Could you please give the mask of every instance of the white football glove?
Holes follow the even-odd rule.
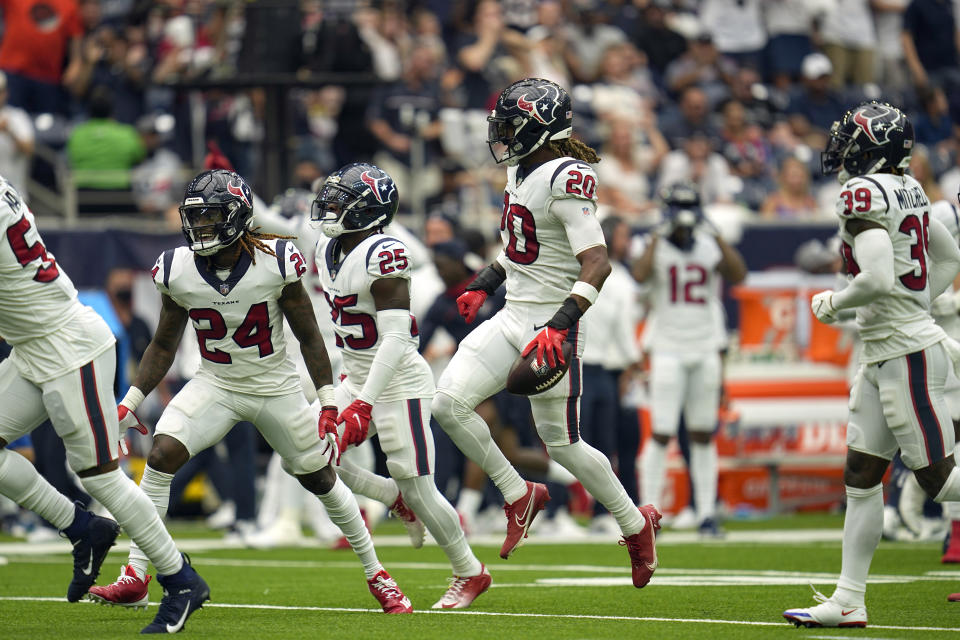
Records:
[[[832,324],[837,321],[837,309],[833,306],[832,299],[834,292],[831,290],[826,290],[813,296],[811,303],[811,309],[817,319],[826,324]]]

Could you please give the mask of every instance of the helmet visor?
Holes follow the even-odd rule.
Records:
[[[311,221],[318,223],[335,223],[360,200],[360,196],[353,191],[337,183],[327,182],[323,186],[311,206]]]
[[[191,245],[192,250],[207,249],[220,245],[221,240],[221,231],[225,225],[227,216],[222,206],[203,203],[204,204],[184,205],[179,208],[183,231]]]
[[[488,126],[488,136],[487,143],[492,155],[497,163],[502,163],[513,156],[512,148],[516,141],[514,125],[508,122],[506,118],[500,117],[492,114],[487,118]]]
[[[831,127],[830,136],[826,148],[821,154],[821,170],[823,174],[828,175],[837,172],[842,168],[843,158],[849,145],[850,137],[840,132],[841,122],[835,121]]]

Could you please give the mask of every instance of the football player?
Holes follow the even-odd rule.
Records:
[[[234,172],[221,169],[202,172],[188,184],[180,210],[183,232],[189,246],[163,252],[151,272],[163,302],[157,330],[143,357],[135,379],[117,409],[122,426],[139,424],[134,411],[170,368],[183,332],[189,321],[196,332],[201,358],[198,372],[171,401],[160,418],[140,485],[162,517],[167,511],[172,476],[190,457],[220,441],[239,420],[253,422],[273,449],[282,456],[284,469],[321,500],[331,519],[341,529],[362,562],[370,590],[387,613],[410,613],[410,603],[379,561],[353,495],[337,477],[330,463],[337,453],[334,400],[331,367],[313,311],[301,281],[309,266],[295,246],[285,238],[250,229],[252,193],[246,182]],[[138,546],[132,544],[128,564],[115,584],[91,589],[91,596],[102,603],[129,606],[147,603],[147,559]],[[285,317],[297,339],[322,407],[318,417],[303,394],[295,365],[287,353],[281,323]]]
[[[681,412],[685,417],[690,440],[690,469],[699,529],[703,535],[719,535],[715,512],[718,472],[718,461],[714,435],[722,387],[722,366],[720,352],[726,345],[725,317],[720,296],[719,276],[734,285],[745,279],[747,269],[741,254],[726,242],[704,217],[696,184],[679,182],[665,188],[661,196],[665,220],[662,226],[648,237],[645,249],[634,265],[634,276],[639,282],[651,284],[650,304],[652,312],[644,334],[644,348],[650,355],[652,433],[644,447],[641,460],[643,501],[660,505],[666,473],[666,446],[677,433]]]
[[[886,103],[868,102],[848,110],[832,127],[822,162],[823,173],[838,172],[843,188],[836,204],[843,257],[850,282],[844,290],[819,292],[812,298],[812,311],[820,321],[832,324],[843,310],[854,309],[863,346],[860,368],[851,388],[844,475],[847,503],[843,535],[841,574],[834,593],[829,598],[815,590],[816,607],[785,610],[782,616],[800,626],[866,626],[868,617],[864,598],[870,562],[881,535],[883,516],[882,477],[897,450],[926,493],[939,502],[960,499],[960,474],[953,460],[954,429],[943,392],[948,369],[960,362],[960,347],[935,323],[930,312],[931,301],[945,291],[960,270],[960,250],[946,228],[930,214],[931,204],[919,183],[906,173],[914,144],[913,127],[901,110]]]
[[[0,228],[5,229],[5,242],[0,245],[0,334],[14,349],[0,367],[0,492],[51,522],[73,543],[74,575],[66,599],[76,603],[96,581],[100,567],[119,532],[118,522],[91,514],[56,491],[26,459],[4,447],[32,430],[49,417],[64,444],[68,463],[88,493],[105,506],[156,567],[166,591],[155,620],[142,631],[146,634],[180,630],[187,617],[209,596],[208,586],[181,555],[149,500],[118,467],[119,424],[113,409],[113,385],[116,367],[115,339],[105,321],[89,307],[80,304],[72,281],[46,249],[36,227],[34,217],[15,189],[0,177]]]
[[[434,483],[435,452],[430,420],[434,386],[431,368],[418,352],[418,331],[410,309],[411,262],[405,243],[381,231],[394,217],[400,200],[393,178],[377,167],[366,163],[352,163],[341,168],[326,179],[315,200],[312,216],[329,240],[319,242],[316,257],[321,286],[330,307],[339,346],[342,350],[344,377],[336,392],[341,449],[360,444],[375,432],[387,459],[387,467],[405,502],[422,521],[449,558],[455,574],[450,587],[433,608],[464,608],[490,587],[491,576],[470,549],[456,513]],[[339,472],[354,492],[390,502],[370,493],[370,483],[379,480],[376,475],[346,463]]]
[[[463,453],[480,465],[505,497],[508,534],[499,554],[506,559],[527,535],[529,526],[549,498],[545,485],[525,481],[499,450],[482,418],[474,410],[478,403],[504,389],[509,368],[518,357],[536,350],[538,362],[553,366],[561,360],[564,340],[574,345],[568,374],[554,387],[530,398],[535,425],[550,457],[562,464],[616,518],[631,559],[634,586],[646,586],[656,568],[655,535],[661,516],[652,505],[637,508],[615,476],[607,457],[579,438],[583,314],[597,298],[599,290],[611,270],[601,227],[595,216],[597,177],[590,163],[600,161],[593,149],[572,138],[572,101],[565,90],[551,81],[530,77],[503,89],[489,118],[488,145],[496,161],[507,165],[507,181],[500,227],[504,248],[494,262],[480,271],[458,300],[459,311],[471,323],[485,299],[506,281],[506,306],[471,332],[461,344],[440,379],[434,404],[435,417]]]

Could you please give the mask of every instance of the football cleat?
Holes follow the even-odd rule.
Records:
[[[396,501],[389,508],[390,512],[402,522],[406,529],[411,541],[413,548],[418,549],[423,546],[425,538],[425,528],[424,524],[406,504],[403,499],[402,494],[398,494]]]
[[[654,572],[658,566],[658,562],[655,545],[656,532],[660,530],[661,513],[652,505],[648,504],[638,508],[647,523],[640,532],[629,536],[625,536],[620,540],[619,545],[627,547],[631,562],[633,583],[636,588],[642,588],[648,584]]]
[[[367,581],[369,590],[381,605],[384,612],[390,614],[397,614],[412,613],[413,609],[410,601],[403,593],[395,581],[386,570],[381,570],[372,578]]]
[[[550,500],[549,492],[544,484],[526,481],[527,492],[522,498],[504,506],[507,522],[507,535],[500,551],[500,558],[507,559],[515,549],[521,545],[526,537],[530,526],[539,511],[543,509],[546,502]]]
[[[91,586],[86,598],[102,605],[110,605],[146,609],[148,602],[148,586],[152,576],[146,575],[144,581],[139,578],[132,566],[127,565],[121,567],[120,575],[115,583],[104,586]]]
[[[77,602],[87,593],[89,588],[94,585],[102,564],[120,532],[119,524],[111,519],[94,515],[82,507],[80,503],[75,503],[75,519],[72,524],[61,532],[73,545],[72,555],[74,560],[73,579],[68,587],[67,598],[68,602]]]
[[[953,594],[949,594],[947,600],[950,602],[960,602],[960,593],[951,593]]]
[[[481,564],[481,573],[475,576],[465,577],[454,576],[450,581],[450,586],[441,599],[432,606],[433,609],[456,609],[468,607],[476,598],[487,590],[490,586],[492,579],[485,566]]]
[[[952,520],[948,532],[944,541],[943,552],[941,559],[941,563],[960,563],[960,520]]]
[[[717,521],[713,518],[706,518],[701,521],[698,527],[698,532],[701,537],[706,538],[723,538],[726,534]]]
[[[791,609],[783,612],[783,617],[788,621],[794,623],[797,627],[804,626],[808,628],[821,627],[867,627],[867,614],[865,606],[845,606],[832,600],[814,588],[814,599],[821,604],[806,608]]]
[[[157,580],[163,587],[164,595],[160,603],[159,610],[154,619],[148,626],[141,630],[141,634],[166,633],[176,633],[184,629],[186,620],[197,610],[201,608],[204,601],[209,600],[210,592],[208,585],[190,565],[189,558],[184,555],[183,566],[179,572],[166,576],[158,575]]]

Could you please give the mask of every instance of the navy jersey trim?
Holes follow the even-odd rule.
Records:
[[[166,289],[169,289],[169,281],[175,250],[167,250],[162,253],[163,269],[163,284]]]
[[[276,244],[276,248],[275,250],[278,267],[282,279],[286,279],[286,260],[285,260],[287,240],[278,240]]]
[[[93,435],[95,452],[98,466],[112,461],[108,431],[98,394],[94,364],[91,362],[80,368],[81,386],[82,394],[89,424]]]
[[[417,472],[419,476],[429,475],[431,472],[429,465],[429,458],[424,425],[422,420],[421,403],[419,399],[407,399],[407,408],[409,416],[409,421],[415,452],[415,456]]]
[[[868,176],[861,176],[859,177],[870,182],[876,186],[880,190],[882,195],[883,195],[886,206],[886,211],[889,212],[890,208],[890,203],[887,195],[885,190],[880,183],[876,180]]]
[[[928,456],[928,460],[931,464],[938,461],[944,457],[945,451],[941,427],[930,398],[927,383],[927,369],[924,351],[919,351],[906,355],[910,393],[915,415],[919,424]]]
[[[334,257],[339,246],[339,240],[335,238],[327,243],[324,253],[325,263],[327,270],[330,275],[331,279],[335,279],[340,266],[335,261]]]
[[[553,186],[554,180],[568,167],[572,165],[581,163],[581,161],[573,159],[571,159],[561,163],[555,170],[549,182],[551,190]]]
[[[252,263],[250,255],[245,251],[241,251],[239,259],[226,280],[221,280],[209,265],[208,261],[205,257],[198,255],[194,256],[194,262],[201,277],[216,291],[222,296],[226,297],[232,291],[243,276],[247,271]]]

